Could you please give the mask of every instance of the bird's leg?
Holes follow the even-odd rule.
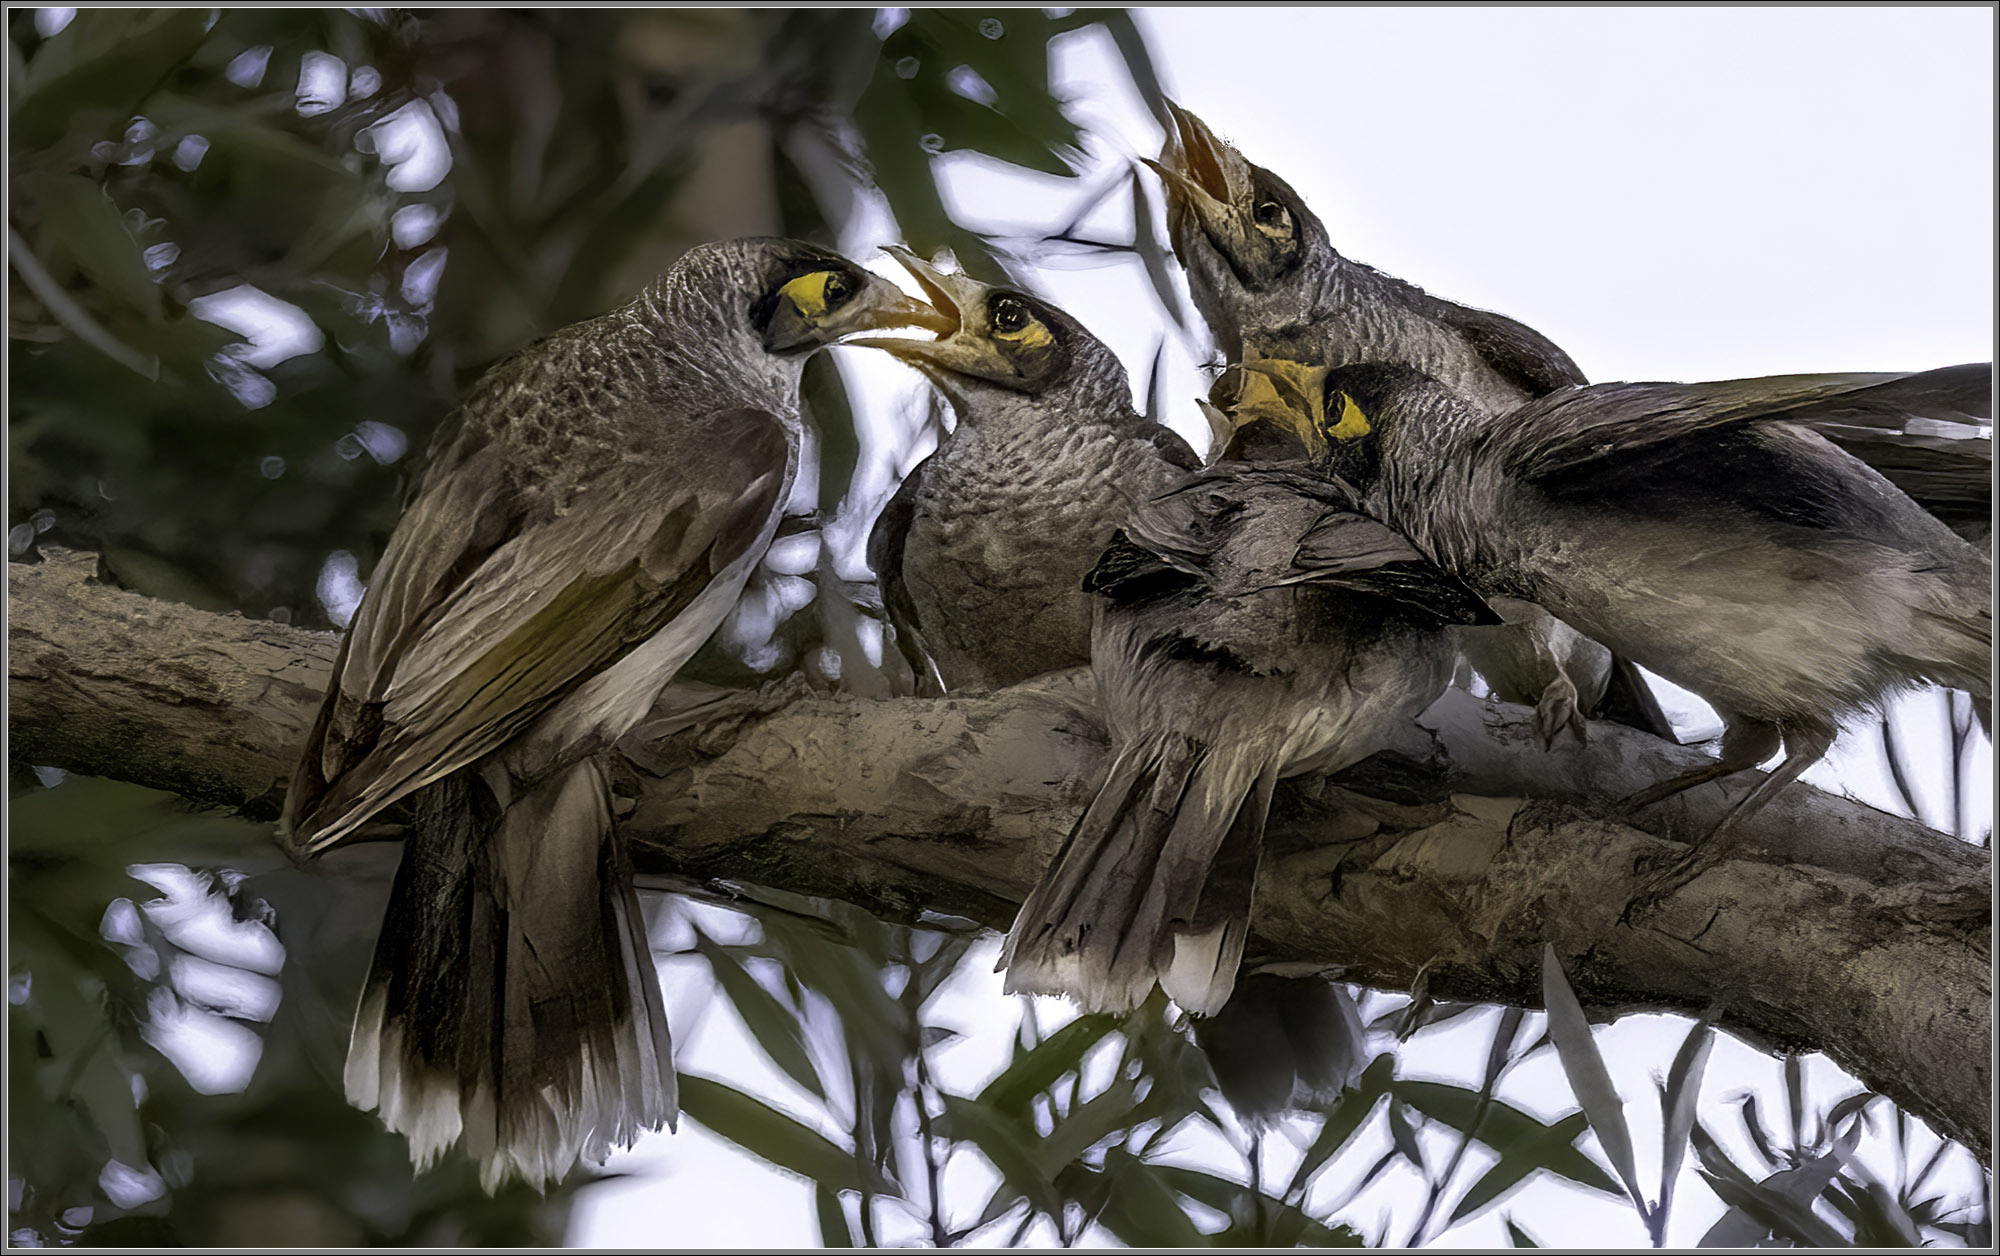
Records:
[[[1536,648],[1551,677],[1543,689],[1536,706],[1535,728],[1546,750],[1552,750],[1555,738],[1567,727],[1581,744],[1588,741],[1587,723],[1578,690],[1563,659],[1555,650],[1554,637],[1557,631],[1574,633],[1551,616],[1547,621],[1548,632],[1538,631],[1533,635]]]
[[[1732,837],[1745,821],[1826,754],[1838,730],[1832,725],[1814,725],[1785,727],[1782,736],[1786,755],[1778,767],[1735,802],[1711,832],[1695,839],[1686,854],[1653,883],[1633,906],[1653,904],[1720,863],[1733,846]],[[1758,743],[1768,745],[1765,734],[1777,735],[1777,726],[1758,725]],[[1725,760],[1728,756],[1729,738],[1725,735]]]
[[[1767,759],[1781,747],[1782,739],[1777,724],[1740,717],[1725,717],[1726,724],[1718,758],[1714,762],[1673,777],[1632,795],[1625,800],[1625,807],[1634,810],[1655,804],[1695,786],[1755,767]]]

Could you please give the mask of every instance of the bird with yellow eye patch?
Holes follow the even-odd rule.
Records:
[[[1736,801],[1723,826],[1741,822],[1826,753],[1844,717],[1879,706],[1895,692],[1930,683],[1968,690],[1988,723],[1992,664],[1991,561],[1869,466],[1819,435],[1814,424],[1832,419],[1866,425],[1887,415],[1918,415],[1943,424],[1991,422],[1992,367],[1986,363],[1897,375],[1792,377],[1692,384],[1618,382],[1568,390],[1489,417],[1438,381],[1406,365],[1362,364],[1332,370],[1255,362],[1247,369],[1271,374],[1273,395],[1308,409],[1292,421],[1327,431],[1330,468],[1363,491],[1366,508],[1484,596],[1531,601],[1710,702],[1725,723],[1718,760],[1629,799],[1637,807],[1757,765],[1784,748],[1780,766]]]
[[[608,783],[593,756],[626,732],[726,615],[772,538],[799,464],[799,383],[806,357],[848,333],[911,324],[936,327],[936,313],[834,253],[795,240],[749,239],[698,246],[621,310],[552,333],[489,370],[439,431],[407,508],[346,631],[330,686],[287,795],[280,839],[301,860],[399,821],[405,849],[351,1036],[345,1080],[348,1099],[409,1138],[412,1161],[422,1169],[462,1139],[489,1193],[516,1179],[538,1188],[677,1116],[668,1026],[623,843],[612,824]]]
[[[940,271],[907,251],[892,249],[951,327],[934,341],[875,337],[854,342],[886,351],[924,372],[952,406],[957,426],[906,477],[874,525],[868,551],[898,643],[924,694],[999,687],[1090,660],[1090,602],[1081,589],[1083,577],[1135,505],[1201,465],[1194,452],[1172,431],[1137,414],[1123,366],[1110,350],[1067,314],[1027,293]]]

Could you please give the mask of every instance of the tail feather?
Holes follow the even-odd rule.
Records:
[[[1010,991],[1070,994],[1089,1010],[1118,1012],[1136,1007],[1158,983],[1187,1010],[1204,1014],[1219,1008],[1232,989],[1247,932],[1255,868],[1277,768],[1274,757],[1239,747],[1213,748],[1181,734],[1166,733],[1131,742],[1113,760],[1104,784],[1073,828],[1056,861],[1024,905],[1008,938],[1002,961]]]
[[[665,1014],[625,851],[610,823],[605,779],[587,762],[502,807],[474,774],[464,771],[422,792],[350,1046],[346,1080],[349,1099],[410,1138],[412,1159],[421,1170],[461,1136],[489,1194],[514,1177],[538,1188],[561,1179],[581,1157],[597,1161],[678,1115]]]

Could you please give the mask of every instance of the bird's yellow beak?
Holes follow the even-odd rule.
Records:
[[[1249,197],[1252,171],[1247,161],[1225,142],[1219,139],[1199,118],[1170,101],[1165,102],[1174,123],[1158,161],[1140,159],[1161,176],[1166,190],[1170,230],[1176,230],[1191,218],[1211,233],[1238,234],[1232,205]]]
[[[847,343],[881,349],[935,376],[939,372],[990,380],[1013,380],[1019,375],[1012,363],[1002,356],[990,338],[964,326],[964,311],[981,308],[990,287],[964,275],[942,272],[907,248],[889,245],[883,247],[914,277],[935,310],[936,324],[924,324],[940,333],[933,341],[901,337],[869,337]]]
[[[1285,359],[1256,357],[1253,352],[1250,357],[1218,378],[1211,392],[1210,403],[1228,415],[1234,429],[1229,445],[1234,446],[1236,433],[1253,423],[1267,423],[1295,438],[1307,458],[1317,461],[1326,457],[1334,425],[1329,422],[1324,393],[1328,369]]]

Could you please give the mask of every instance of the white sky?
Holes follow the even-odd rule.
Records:
[[[1552,337],[1595,379],[1715,379],[1819,370],[1916,369],[1993,357],[1993,18],[1990,9],[1174,9],[1140,13],[1169,94],[1301,192],[1343,252],[1451,299],[1513,315]],[[573,1245],[806,1246],[817,1242],[808,1188],[685,1126],[612,1163],[635,1176],[590,1190],[576,1215]],[[1086,186],[1159,149],[1160,133],[1091,38],[1075,37],[1059,51],[1056,70],[1079,118],[1107,132]],[[696,1013],[700,982],[668,965],[667,990],[681,1065],[748,1085],[803,1116],[810,1103],[763,1061],[721,1000]],[[1118,267],[1044,271],[1046,290],[1119,351],[1141,389],[1161,318],[1136,270]],[[951,161],[953,207],[968,225],[1037,234],[1070,216],[1080,185],[962,158]],[[1657,1176],[1657,1108],[1648,1097],[1686,1030],[1670,1017],[1632,1017],[1598,1033],[1635,1123],[1642,1177]],[[970,1093],[996,1068],[1016,1006],[977,973],[938,1004],[940,1018],[990,1034],[939,1053],[945,1084]],[[1511,1205],[1542,1242],[1638,1246],[1645,1237],[1631,1208],[1554,1186]],[[1725,1037],[1710,1062],[1703,1117],[1735,1153],[1744,1147],[1729,1099],[1755,1089],[1767,1111],[1779,1111],[1779,1064]],[[1403,1072],[1465,1081],[1484,1051],[1486,1023],[1403,1056]],[[1571,1105],[1551,1058],[1512,1074],[1501,1095],[1549,1118]],[[1691,1245],[1722,1210],[1685,1169],[1668,1245]],[[1191,353],[1174,352],[1169,420],[1189,434],[1201,430],[1191,399],[1206,389]],[[1870,746],[1848,747],[1818,781],[1871,796],[1882,786]],[[912,395],[907,372],[855,350],[841,364],[867,395]],[[869,251],[894,235],[890,223],[862,221],[842,243],[887,275],[897,268]],[[1496,1212],[1448,1234],[1441,1245],[1505,1244]],[[1817,1057],[1808,1066],[1813,1098],[1843,1095],[1853,1084]],[[1355,1214],[1368,1224],[1410,1178],[1375,1186]],[[1095,224],[1112,236],[1121,207],[1113,202]]]

